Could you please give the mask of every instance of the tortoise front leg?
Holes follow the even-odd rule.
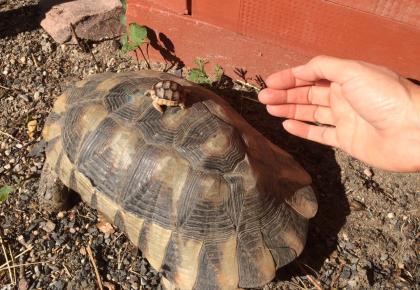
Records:
[[[153,104],[154,108],[158,110],[161,114],[163,114],[163,110],[161,106],[158,102],[157,100],[154,100],[152,104]]]
[[[51,167],[47,162],[45,162],[42,171],[38,189],[38,198],[40,203],[42,207],[49,211],[58,211],[66,209],[68,207],[69,203],[70,190],[61,182],[57,174]]]

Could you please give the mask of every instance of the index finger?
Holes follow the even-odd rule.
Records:
[[[313,83],[296,78],[292,70],[292,68],[290,68],[275,73],[268,76],[265,82],[268,88],[277,89],[282,89],[280,90],[310,85],[314,84]]]
[[[366,71],[365,70],[361,62],[353,60],[344,59],[328,56],[316,56],[306,64],[292,69],[292,73],[294,77],[301,80],[301,81],[312,82],[320,80],[327,80],[332,82],[336,82],[342,84],[355,77]]]

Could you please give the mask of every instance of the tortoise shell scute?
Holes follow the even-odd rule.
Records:
[[[162,80],[153,85],[153,89],[157,98],[164,99],[174,101],[180,101],[183,95],[183,88],[181,85],[174,81],[168,80]]]

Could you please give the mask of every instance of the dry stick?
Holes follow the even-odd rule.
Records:
[[[49,261],[33,262],[27,263],[14,265],[7,267],[11,269],[14,268],[18,268],[20,267],[34,265],[39,264],[43,264],[48,263],[53,261],[51,260],[47,260]],[[6,269],[0,268],[0,272],[4,270]]]
[[[102,282],[100,276],[94,259],[93,256],[90,246],[89,245],[85,247],[88,253],[89,257],[89,258],[94,268],[95,273],[97,280],[98,285],[100,289],[101,290],[103,290]]]
[[[241,80],[234,80],[238,83],[246,87],[251,88],[257,91],[258,93],[261,89],[254,85],[247,82],[245,82]]]
[[[39,67],[38,63],[35,58],[33,53],[31,53],[32,58],[34,63],[36,67]]]
[[[11,88],[0,85],[0,88],[2,88],[6,90],[13,90]]]
[[[1,131],[0,130],[0,134],[8,137],[20,143],[22,143],[22,142],[13,136],[5,132]]]
[[[9,244],[8,246],[9,254],[11,258],[12,262],[12,265],[16,264],[15,263],[12,251],[11,252],[11,248]],[[17,269],[13,268],[13,276],[14,278],[13,283],[16,284],[16,270]]]
[[[141,70],[140,69],[140,65],[138,55],[137,50],[135,50],[135,54],[137,63],[137,69]]]
[[[70,278],[73,278],[70,272],[64,263],[63,262],[63,266],[66,272]]]
[[[24,251],[20,253],[16,256],[13,258],[16,259],[18,258],[27,252],[31,250],[32,250],[33,246],[30,246],[30,248],[28,248]],[[5,263],[1,265],[0,264],[0,269],[5,268],[3,267],[7,266],[7,262]]]
[[[323,288],[321,287],[319,282],[309,274],[306,270],[301,264],[300,262],[296,260],[296,263],[300,269],[306,276],[310,282],[314,285],[316,289],[321,290],[323,290]]]
[[[83,50],[85,50],[84,47],[79,40],[79,38],[76,33],[76,32],[72,23],[71,22],[70,26],[72,34],[76,41],[78,46]],[[87,46],[86,47],[87,49],[91,55],[93,60],[94,60],[96,66],[99,70],[99,68],[100,67],[91,49]]]
[[[9,274],[10,281],[13,285],[13,278],[11,269],[10,264],[6,250],[3,243],[3,240],[0,236],[0,241],[4,256],[6,261],[7,267]]]

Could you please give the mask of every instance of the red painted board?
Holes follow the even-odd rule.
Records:
[[[224,1],[192,0],[192,16],[180,15],[163,10],[152,2],[141,0],[129,0],[128,19],[146,25],[170,39],[175,47],[175,54],[189,66],[196,57],[204,57],[215,63],[219,63],[230,73],[235,66],[247,69],[251,75],[256,74],[266,75],[282,68],[301,63],[318,54],[326,54],[363,60],[388,66],[404,75],[420,79],[420,28],[410,23],[395,20],[399,13],[389,12],[386,16],[378,15],[378,9],[367,11],[370,6],[356,6],[356,2],[343,0],[324,1],[318,0],[307,1],[265,0],[240,0]],[[420,0],[412,0],[416,7],[420,7]],[[412,21],[410,17],[418,12],[412,12],[405,21]]]

